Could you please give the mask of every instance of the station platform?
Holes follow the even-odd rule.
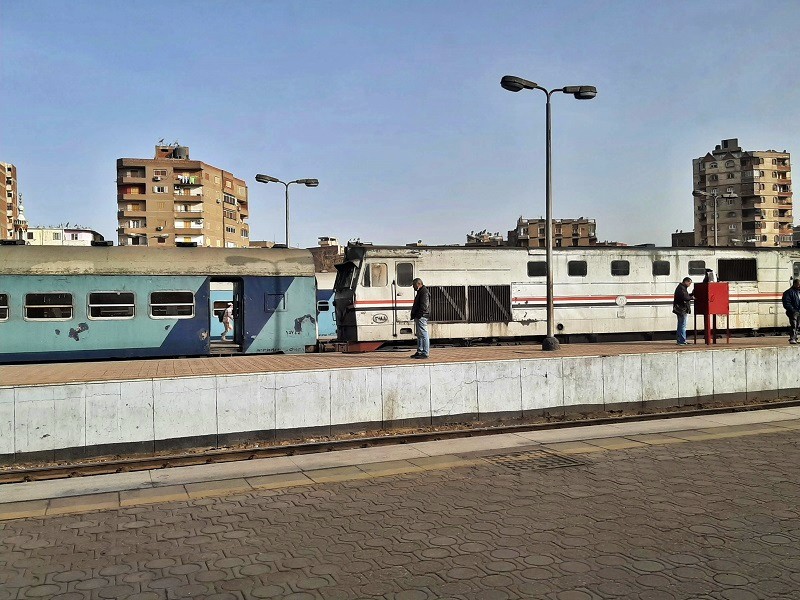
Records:
[[[652,407],[668,407],[728,402],[756,402],[800,396],[800,346],[788,344],[784,338],[733,338],[730,344],[680,346],[667,342],[565,345],[556,354],[526,345],[435,349],[430,360],[411,360],[411,351],[362,354],[321,354],[19,365],[0,367],[0,464],[65,461],[108,455],[152,454],[163,451],[269,443],[391,429],[557,416],[571,413],[590,414]]]
[[[290,598],[294,600],[378,598],[390,600],[542,598],[548,600],[660,599],[735,600],[794,598],[800,583],[800,407],[493,436],[149,472],[136,482],[124,474],[0,487],[0,598],[116,598],[128,600]]]
[[[411,365],[422,366],[420,361],[409,359],[415,348],[410,347],[396,350],[365,353],[315,353],[300,355],[270,355],[188,358],[76,362],[15,365],[0,365],[0,386],[29,386],[108,381],[131,381],[147,379],[250,374]],[[715,345],[695,344],[691,342],[686,346],[678,346],[672,341],[563,344],[558,352],[544,352],[540,346],[531,344],[433,348],[430,359],[422,364],[429,364],[567,357],[616,356],[631,354],[703,351],[719,349],[783,348],[788,346],[785,336],[731,338],[730,343],[720,340]]]

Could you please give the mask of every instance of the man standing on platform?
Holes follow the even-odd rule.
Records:
[[[418,341],[417,352],[411,356],[411,358],[420,359],[425,359],[429,358],[430,341],[427,326],[430,309],[430,297],[428,288],[424,286],[423,282],[420,278],[415,278],[412,283],[416,293],[411,313],[411,318],[415,321],[416,329],[416,336]]]
[[[691,312],[691,302],[693,295],[688,292],[688,288],[692,283],[692,279],[686,276],[677,287],[674,294],[673,308],[673,312],[677,317],[677,345],[687,345],[686,332],[688,316]]]
[[[792,286],[783,293],[782,300],[783,306],[789,319],[790,329],[790,344],[799,344],[798,335],[800,332],[800,279],[794,279]]]

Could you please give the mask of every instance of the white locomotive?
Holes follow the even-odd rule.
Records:
[[[388,342],[414,339],[410,310],[414,297],[412,279],[420,277],[432,293],[429,326],[432,339],[453,340],[534,338],[546,335],[546,266],[544,249],[489,247],[385,247],[353,245],[347,247],[344,262],[336,267],[335,306],[339,340],[363,344],[366,349]],[[730,329],[753,331],[785,327],[786,323],[780,296],[794,277],[800,277],[800,249],[595,247],[555,248],[553,262],[555,327],[557,335],[594,337],[633,333],[646,337],[676,329],[671,300],[676,286],[686,275],[701,282],[708,268],[715,271],[719,280],[730,282]]]

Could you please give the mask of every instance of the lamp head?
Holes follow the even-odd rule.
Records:
[[[537,84],[528,80],[515,76],[506,75],[501,78],[501,87],[509,91],[516,92],[526,89],[535,89],[539,86]]]
[[[565,86],[562,90],[564,93],[571,94],[577,99],[585,100],[592,99],[597,96],[597,90],[595,86],[587,86]]]
[[[698,190],[694,190],[693,192],[692,190],[692,195],[697,198],[705,197],[709,197],[710,194],[706,192]]]
[[[264,183],[278,183],[279,181],[278,179],[267,175],[261,174],[257,174],[255,178],[257,182]]]
[[[298,183],[303,184],[307,187],[316,187],[319,185],[319,181],[316,179],[299,179],[295,182]]]

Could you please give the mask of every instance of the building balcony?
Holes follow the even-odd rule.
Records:
[[[144,194],[138,193],[117,193],[117,201],[124,201],[135,200],[144,201]]]
[[[201,224],[197,226],[193,227],[180,226],[182,227],[175,226],[174,229],[175,235],[183,235],[194,236],[202,234],[203,228]]]
[[[202,176],[199,174],[195,175],[174,175],[174,181],[175,185],[186,186],[198,186],[203,185]]]
[[[144,174],[140,176],[117,176],[117,184],[138,184],[146,182],[146,178]]]
[[[117,217],[120,218],[130,217],[139,218],[145,217],[148,212],[143,209],[138,209],[132,210],[122,209],[117,211]]]
[[[187,218],[188,215],[203,215],[205,211],[202,206],[198,205],[197,207],[190,207],[186,209],[182,209],[174,208],[173,215],[177,218]]]

